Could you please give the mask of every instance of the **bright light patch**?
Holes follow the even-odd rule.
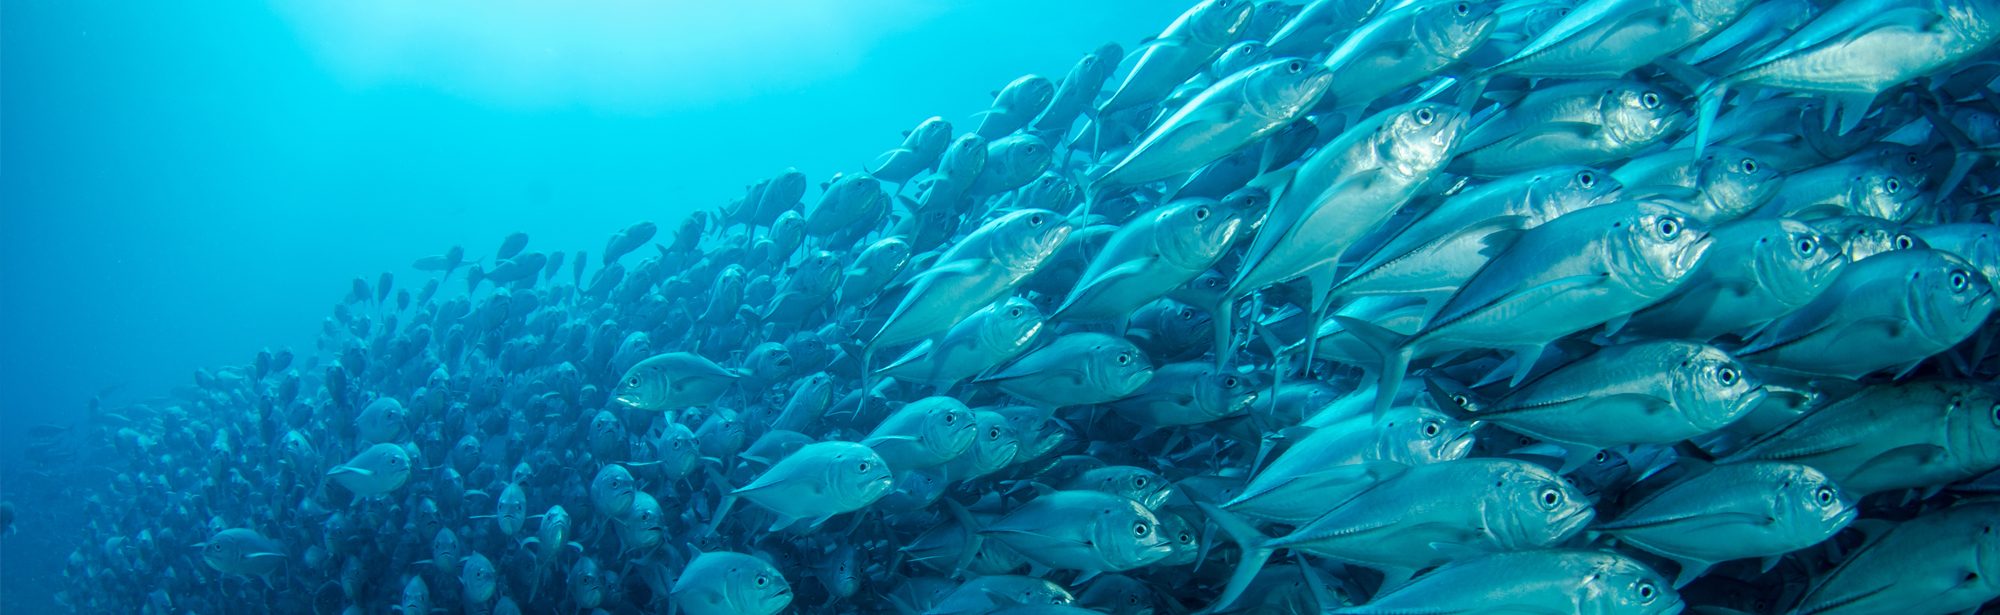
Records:
[[[334,73],[358,86],[405,85],[433,88],[501,105],[521,107],[583,106],[603,111],[641,113],[717,104],[791,89],[849,72],[886,36],[920,27],[938,12],[935,3],[918,0],[583,0],[282,0],[276,4]]]

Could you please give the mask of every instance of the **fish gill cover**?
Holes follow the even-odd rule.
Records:
[[[1995,52],[2000,0],[1370,2],[1202,0],[1144,39],[1080,49],[1072,68],[995,83],[987,109],[941,109],[839,169],[776,169],[728,199],[677,218],[630,222],[598,243],[554,246],[525,232],[411,253],[416,274],[355,276],[310,348],[272,347],[197,374],[170,397],[110,405],[26,433],[21,474],[67,483],[69,554],[44,592],[76,612],[1101,613],[1944,613],[1977,611],[2000,596],[2000,362],[1993,282],[2000,273]],[[26,498],[0,510],[0,524],[43,506]]]

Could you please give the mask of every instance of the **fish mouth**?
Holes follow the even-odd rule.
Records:
[[[1468,429],[1439,448],[1439,461],[1462,459],[1469,455],[1476,443],[1476,436]]]
[[[1590,507],[1580,507],[1558,518],[1550,525],[1557,530],[1556,535],[1565,537],[1572,536],[1590,522],[1595,517],[1595,510]]]

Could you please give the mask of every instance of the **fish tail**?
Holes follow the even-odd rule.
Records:
[[[1381,364],[1377,371],[1378,383],[1374,408],[1374,417],[1380,420],[1393,405],[1397,391],[1406,375],[1413,354],[1409,344],[1409,338],[1365,321],[1335,314],[1332,318],[1371,350],[1378,354]]]
[[[1225,589],[1204,612],[1211,613],[1228,607],[1242,595],[1264,566],[1274,550],[1268,546],[1270,539],[1251,524],[1234,514],[1207,503],[1196,504],[1244,550],[1242,560],[1233,572]]]
[[[1698,88],[1698,106],[1694,148],[1694,157],[1699,161],[1712,137],[1713,125],[1728,91],[1728,83],[1710,79]]]
[[[716,532],[739,497],[731,493],[735,490],[723,475],[713,466],[705,466],[710,481],[716,485],[720,494],[720,499],[708,528],[710,533]]]
[[[965,549],[954,563],[950,573],[954,577],[958,576],[967,568],[982,546],[983,537],[980,532],[980,527],[977,521],[964,506],[955,501],[945,497],[943,501],[949,514],[964,528],[967,538]]]

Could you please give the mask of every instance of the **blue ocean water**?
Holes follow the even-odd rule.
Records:
[[[811,0],[537,2],[132,2],[105,0],[6,0],[0,18],[0,312],[0,465],[18,465],[27,426],[73,421],[94,395],[114,405],[161,396],[203,367],[242,363],[263,347],[310,352],[321,325],[352,279],[388,272],[413,291],[428,277],[408,268],[413,259],[462,243],[470,257],[489,254],[507,232],[528,231],[539,248],[599,251],[606,235],[642,219],[669,225],[691,210],[717,208],[749,184],[794,166],[818,182],[861,164],[900,140],[900,132],[932,114],[966,122],[990,102],[990,93],[1027,71],[1060,77],[1077,56],[1105,42],[1145,37],[1186,7],[1156,0],[817,1]],[[0,543],[0,612],[45,610],[61,559],[81,537],[66,494],[5,483],[0,493],[21,508],[20,533]]]
[[[1608,0],[740,1],[346,0],[203,6],[0,0],[0,504],[0,612],[772,614],[1504,613],[1914,615],[2000,612],[2000,225],[2000,0]]]

